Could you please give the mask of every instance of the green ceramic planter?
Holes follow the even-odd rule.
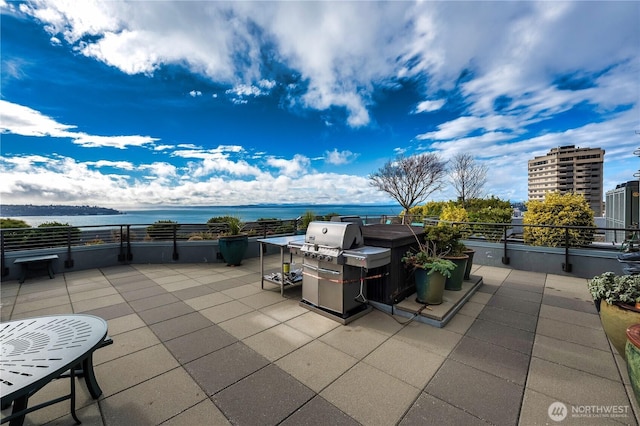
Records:
[[[631,326],[640,323],[640,313],[631,309],[625,309],[617,305],[610,305],[603,299],[600,303],[600,316],[604,331],[611,342],[621,356],[626,359],[625,348],[627,340],[626,330]]]
[[[416,268],[415,271],[416,295],[416,300],[418,303],[422,303],[430,305],[437,305],[443,303],[443,296],[445,285],[445,278],[442,274],[435,272],[428,274],[427,271],[421,268]]]
[[[462,283],[464,279],[465,270],[468,258],[465,254],[464,256],[454,257],[446,257],[446,259],[450,260],[456,264],[456,268],[451,272],[451,276],[446,279],[445,286],[446,290],[454,291],[458,291],[462,289]]]
[[[236,266],[240,265],[248,246],[248,237],[245,235],[240,235],[238,236],[234,236],[220,237],[218,242],[219,244],[219,249],[225,262],[229,265]]]
[[[629,327],[626,331],[627,338],[626,349],[627,369],[632,387],[638,404],[640,405],[640,324],[636,324]]]

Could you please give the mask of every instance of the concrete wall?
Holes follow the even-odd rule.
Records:
[[[623,275],[622,264],[617,261],[618,252],[602,250],[570,249],[568,262],[572,271],[568,272],[562,267],[565,262],[565,250],[560,248],[535,247],[520,245],[509,245],[507,250],[508,264],[502,262],[504,254],[504,244],[474,241],[464,241],[465,245],[475,250],[473,264],[500,267],[578,277],[583,278],[589,278],[608,271]]]

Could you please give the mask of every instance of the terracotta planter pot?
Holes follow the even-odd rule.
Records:
[[[625,347],[627,340],[626,330],[631,326],[640,323],[640,312],[638,312],[631,306],[625,309],[617,305],[610,305],[603,299],[600,303],[600,316],[604,331],[611,342],[621,356],[626,359]]]
[[[416,300],[418,303],[422,303],[430,305],[437,305],[442,303],[445,286],[445,278],[442,274],[435,272],[428,274],[426,270],[421,268],[416,268],[415,271],[416,295]]]
[[[627,370],[634,393],[638,404],[640,404],[640,324],[636,324],[629,327],[626,331],[627,338],[626,349]]]
[[[466,265],[468,259],[467,255],[456,257],[450,256],[444,257],[448,260],[450,260],[456,264],[456,268],[451,272],[451,276],[446,279],[445,286],[446,290],[454,291],[458,291],[462,289],[462,284],[464,277]]]

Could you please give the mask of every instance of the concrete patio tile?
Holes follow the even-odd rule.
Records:
[[[301,425],[312,426],[325,426],[329,425],[336,426],[359,426],[360,424],[320,396],[316,396],[305,404],[279,425],[284,426],[297,426]]]
[[[466,333],[473,323],[476,317],[471,317],[459,312],[446,324],[444,328],[448,331],[451,331],[463,335]]]
[[[99,365],[95,366],[95,373],[99,384],[102,389],[105,398],[115,394],[175,368],[179,366],[178,362],[174,358],[164,346],[160,344],[127,355]]]
[[[509,310],[487,305],[479,315],[477,318],[483,320],[490,321],[506,325],[514,328],[531,332],[535,332],[537,320],[537,316],[527,314],[519,312],[513,310]]]
[[[398,332],[402,327],[404,326],[397,321],[406,321],[406,318],[400,317],[397,320],[389,314],[380,311],[376,309],[362,317],[352,322],[351,325],[356,326],[360,326],[379,333],[388,337]]]
[[[70,298],[73,304],[80,301],[86,300],[108,296],[113,295],[118,293],[117,290],[112,287],[107,287],[109,288],[104,288],[91,290],[80,292],[70,294]]]
[[[358,359],[362,359],[389,338],[384,335],[366,328],[349,324],[349,325],[338,327],[328,333],[321,336],[319,340]]]
[[[95,309],[119,304],[125,302],[125,301],[120,294],[114,294],[98,298],[73,302],[72,303],[75,312],[83,312]]]
[[[147,326],[139,317],[137,314],[131,314],[108,320],[108,334],[113,337],[125,332],[127,332],[139,328]]]
[[[294,300],[284,299],[283,301],[261,308],[259,311],[281,322],[285,322],[291,319],[309,312],[306,308],[300,306],[298,302]]]
[[[474,323],[469,329],[466,335],[490,343],[523,353],[528,356],[531,352],[535,334],[524,330],[518,329],[494,322],[480,319],[476,319]]]
[[[212,291],[211,293],[188,299],[184,299],[184,302],[196,310],[202,310],[214,306],[229,302],[233,300],[232,298],[222,293]]]
[[[76,414],[79,418],[84,426],[103,426],[104,424],[101,412],[97,401],[94,401],[92,404],[81,408],[76,408]],[[46,426],[66,426],[73,425],[76,423],[68,412],[67,415],[63,416],[51,421],[46,422]],[[37,420],[34,422],[28,421],[29,415],[25,421],[24,426],[30,426],[41,425],[45,423]]]
[[[241,340],[279,324],[278,321],[257,311],[253,311],[220,323],[218,325],[232,335]]]
[[[207,399],[202,402],[184,411],[178,415],[162,423],[162,426],[207,425],[226,426],[231,424],[219,409],[210,399]]]
[[[492,284],[483,278],[483,285],[478,288],[477,292],[480,293],[484,293],[493,295],[500,287],[500,284]]]
[[[58,306],[70,304],[70,299],[68,295],[62,295],[64,296],[59,296],[42,299],[21,303],[16,304],[13,309],[14,315],[17,314],[34,311],[38,311],[43,309],[50,308]]]
[[[475,292],[471,297],[467,303],[472,302],[479,304],[487,304],[490,299],[493,296],[487,293]]]
[[[421,392],[416,388],[379,370],[364,363],[359,363],[336,380],[320,393],[322,397],[359,422],[368,425],[388,425],[397,423]]]
[[[606,351],[585,346],[538,334],[534,343],[533,351],[532,355],[539,358],[593,374],[606,378],[614,377],[618,374],[618,370],[610,350]]]
[[[260,291],[260,292],[246,297],[240,298],[239,301],[255,309],[260,309],[272,305],[279,303],[283,300],[282,296],[279,293],[267,291]]]
[[[246,425],[275,425],[282,421],[312,398],[315,393],[273,364],[269,365],[223,390],[212,398],[215,403],[233,424]]]
[[[205,285],[200,284],[195,286],[183,289],[172,291],[172,294],[182,300],[192,299],[209,294],[213,293],[216,291]]]
[[[13,312],[10,319],[15,320],[32,317],[50,315],[69,314],[74,313],[71,304],[65,304],[61,305],[42,309],[33,311],[29,311],[20,313]]]
[[[234,287],[222,290],[221,291],[226,295],[234,299],[240,299],[256,294],[263,292],[261,289],[249,284],[238,285],[236,280],[236,284]]]
[[[150,325],[151,330],[156,334],[160,340],[164,342],[189,333],[211,326],[211,321],[198,312],[195,312]]]
[[[28,273],[25,283],[20,286],[19,295],[36,294],[47,291],[66,288],[66,283],[62,274],[58,272],[54,279],[50,279],[46,272],[41,276],[36,276]],[[20,284],[16,281],[11,281],[15,283]],[[2,284],[4,287],[4,282]]]
[[[152,346],[158,345],[160,341],[149,328],[143,327],[120,334],[113,338],[113,344],[104,347],[94,353],[94,365],[98,365],[139,351]]]
[[[234,300],[230,302],[204,309],[199,312],[202,314],[213,322],[217,324],[222,322],[253,311],[253,309],[242,303]]]
[[[483,281],[486,279],[497,281],[500,283],[506,279],[509,274],[514,271],[512,269],[492,266],[487,266],[483,265],[475,270],[475,274],[483,277]]]
[[[213,325],[199,330],[176,338],[172,340],[164,342],[166,347],[181,364],[187,363],[237,342],[238,340],[216,325]]]
[[[130,274],[126,276],[118,277],[111,277],[106,275],[107,280],[116,288],[127,287],[132,286],[132,289],[139,288],[143,287],[136,287],[136,285],[141,284],[147,284],[144,286],[157,285],[156,283],[141,273],[136,272]]]
[[[548,305],[571,310],[579,311],[592,314],[597,314],[597,311],[593,302],[593,300],[581,300],[570,298],[565,297],[554,294],[544,293],[543,296],[542,304]]]
[[[153,287],[155,288],[160,286],[152,280],[143,276],[141,277],[129,277],[128,279],[133,281],[121,283],[116,283],[112,282],[113,287],[117,289],[120,292],[128,292],[137,290],[141,290],[145,288]]]
[[[602,350],[609,351],[609,344],[606,335],[602,329],[596,329],[545,318],[540,318],[538,322],[537,334],[575,343],[585,346]]]
[[[17,295],[16,300],[17,302],[22,304],[30,302],[62,296],[67,296],[68,292],[66,287],[57,287],[59,288],[48,289],[44,289],[40,291],[27,293],[21,292]],[[3,292],[4,294],[4,287]]]
[[[0,293],[3,298],[6,296],[11,297],[16,297],[21,286],[17,281],[7,282],[3,281],[2,284],[1,292]]]
[[[459,309],[458,313],[474,318],[476,318],[484,308],[486,305],[486,303],[477,303],[472,301],[468,301]],[[491,294],[485,293],[479,293],[477,292],[473,295],[486,295],[489,299],[493,297]]]
[[[540,303],[518,300],[510,297],[500,296],[496,293],[487,304],[488,306],[521,313],[533,316],[537,316],[540,309]]]
[[[315,340],[310,343],[296,350],[276,361],[275,364],[304,384],[315,392],[319,392],[340,376],[358,362],[358,360],[318,340]]]
[[[153,281],[155,281],[157,284],[162,285],[179,282],[190,280],[190,278],[180,273],[168,273],[163,276],[154,278]]]
[[[527,384],[528,388],[576,406],[629,406],[629,400],[623,386],[619,381],[615,381],[534,357],[531,361]]]
[[[399,424],[399,426],[449,425],[486,426],[490,424],[468,413],[426,393],[422,393]]]
[[[206,393],[210,396],[217,393],[269,364],[269,361],[251,349],[241,342],[237,342],[195,360],[184,365],[184,367]],[[268,401],[273,404],[274,398],[279,393],[274,393]],[[245,397],[254,398],[252,391]]]
[[[164,295],[168,294],[168,292],[160,286],[156,285],[138,289],[134,289],[126,291],[123,291],[123,289],[120,289],[120,293],[125,300],[129,302],[132,302],[137,300],[150,298],[155,296]]]
[[[543,287],[545,283],[546,278],[546,274],[537,272],[529,271],[518,270],[512,269],[504,281],[518,283],[524,283],[538,286]]]
[[[561,401],[555,398],[542,394],[527,387],[524,394],[519,422],[518,424],[522,426],[535,425],[552,425],[557,424],[573,426],[619,426],[623,424],[636,424],[633,420],[632,415],[616,419],[601,417],[585,418],[587,417],[579,417],[577,413],[572,413],[572,406],[565,401]],[[554,403],[562,402],[566,407],[561,407],[566,415],[564,419],[559,422],[553,421],[549,414],[549,407]]]
[[[495,296],[509,297],[517,300],[518,301],[525,301],[540,304],[542,299],[542,294],[504,286],[500,286],[502,287],[496,291]]]
[[[445,360],[445,358],[439,355],[419,348],[392,337],[363,359],[363,362],[379,369],[384,372],[421,390],[433,376]]]
[[[303,346],[311,341],[311,337],[285,324],[280,324],[242,340],[247,345],[272,362]]]
[[[449,358],[477,369],[505,379],[523,386],[525,385],[529,364],[530,357],[520,352],[515,351],[469,337],[465,336],[451,354]]]
[[[556,293],[559,292],[565,297],[576,298],[589,301],[593,299],[589,292],[588,287],[588,280],[584,278],[557,275],[553,274],[548,274],[546,277],[545,288],[545,292],[549,290],[555,290]]]
[[[533,284],[529,282],[516,282],[508,280],[502,283],[502,288],[514,289],[516,290],[525,291],[533,293],[542,294],[544,291],[544,284]]]
[[[169,304],[146,310],[138,313],[139,316],[149,325],[169,319],[194,312],[193,308],[181,301]]]
[[[520,404],[524,389],[523,387],[512,382],[449,359],[443,365],[424,390],[430,394],[475,416],[488,422],[496,424],[512,425],[516,423],[518,419]]]
[[[202,284],[196,281],[190,277],[188,277],[184,280],[170,283],[162,284],[161,285],[166,291],[173,292],[199,286]]]
[[[286,322],[286,324],[314,338],[317,338],[331,331],[332,330],[341,326],[341,324],[335,321],[311,311],[307,311],[307,312]]]
[[[116,426],[127,424],[136,425],[157,425],[207,398],[204,392],[182,368],[172,370],[104,399],[100,403],[105,420],[105,424]]]
[[[105,279],[102,281],[88,282],[80,284],[74,285],[67,285],[68,294],[72,295],[89,291],[107,288],[116,289]]]
[[[127,277],[131,276],[140,275],[140,273],[137,269],[138,265],[135,266],[131,265],[118,265],[116,266],[112,266],[101,268],[102,273],[109,279],[115,278],[115,279]]]
[[[133,309],[126,303],[122,302],[114,305],[83,311],[82,313],[93,315],[100,317],[108,321],[112,319],[121,317],[129,315],[134,313]]]
[[[416,347],[428,350],[444,357],[448,356],[461,339],[461,335],[445,328],[439,328],[433,327],[423,324],[413,322],[408,324],[393,337]]]
[[[573,324],[596,329],[602,329],[602,325],[598,313],[589,313],[571,310],[543,304],[541,306],[539,316],[542,317],[553,320],[561,321]]]
[[[181,300],[170,293],[162,289],[162,293],[153,296],[145,297],[141,299],[135,300],[129,302],[130,306],[137,312],[148,310],[180,301]]]

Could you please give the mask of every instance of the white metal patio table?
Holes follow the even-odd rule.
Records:
[[[94,399],[98,398],[102,393],[94,374],[92,356],[94,351],[103,345],[108,330],[106,321],[93,315],[72,314],[68,315],[45,316],[0,323],[0,378],[1,404],[3,408],[13,403],[12,413],[2,419],[1,423],[10,422],[10,426],[21,425],[27,413],[70,399],[71,414],[76,423],[81,423],[75,412],[75,381],[76,369],[82,368],[87,388]],[[28,399],[52,380],[59,377],[69,370],[70,382],[70,394],[28,408]]]

